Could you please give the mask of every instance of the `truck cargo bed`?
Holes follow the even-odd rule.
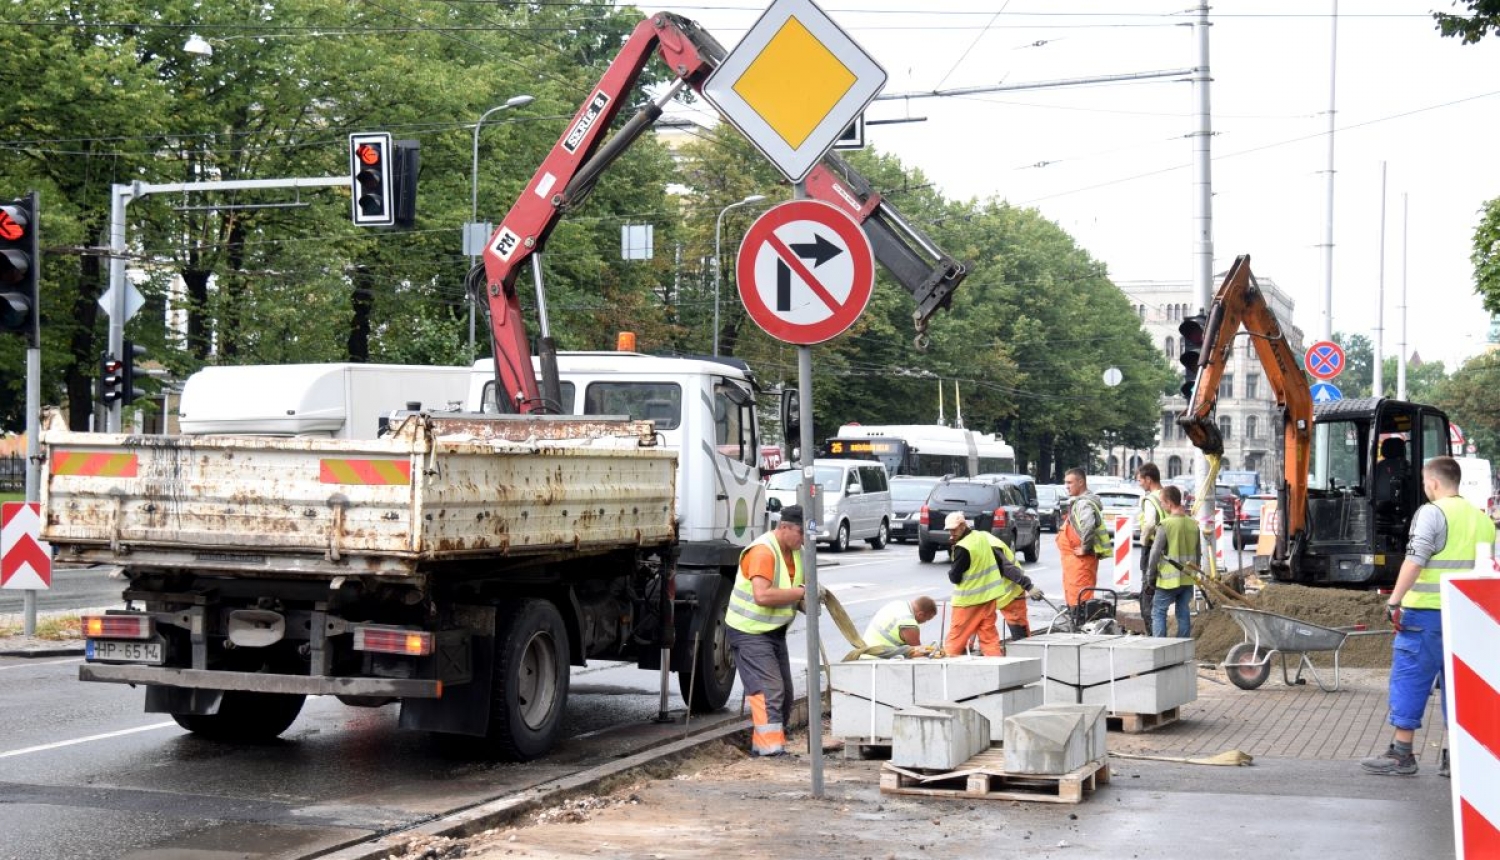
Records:
[[[495,416],[448,418],[409,416],[393,435],[372,441],[234,436],[145,436],[48,431],[43,438],[48,468],[43,488],[44,536],[66,560],[148,567],[285,575],[410,574],[432,561],[590,551],[669,543],[674,537],[675,453],[651,446],[654,438],[649,422],[577,417]]]

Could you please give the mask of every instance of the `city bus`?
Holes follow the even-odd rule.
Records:
[[[826,456],[833,458],[871,459],[881,461],[890,476],[968,477],[985,473],[1009,473],[1015,471],[1015,456],[1013,448],[996,435],[940,425],[875,425],[845,424],[826,444]]]

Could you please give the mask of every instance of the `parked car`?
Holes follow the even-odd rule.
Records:
[[[1226,527],[1230,527],[1237,519],[1240,511],[1242,496],[1237,486],[1225,484],[1216,484],[1215,489],[1216,502],[1219,509],[1223,511]]]
[[[1262,517],[1262,509],[1266,501],[1274,501],[1277,496],[1261,494],[1244,498],[1241,503],[1234,533],[1234,545],[1237,549],[1254,548],[1260,536]]]
[[[1117,485],[1096,492],[1101,504],[1102,514],[1107,532],[1113,537],[1116,530],[1116,520],[1122,516],[1131,519],[1133,529],[1137,522],[1141,504],[1145,494],[1143,490],[1122,485]],[[1139,535],[1137,531],[1133,536],[1133,542],[1139,543]]]
[[[893,513],[888,479],[883,465],[877,461],[834,459],[815,459],[814,464],[814,480],[822,497],[822,521],[807,530],[807,535],[820,543],[827,543],[834,552],[845,552],[852,540],[865,540],[872,548],[883,549],[888,542]],[[796,469],[772,475],[766,483],[768,502],[776,500],[776,509],[795,503],[802,473]]]
[[[1005,480],[1020,487],[1027,501],[1029,507],[1039,507],[1039,498],[1036,481],[1032,476],[1020,473],[985,473],[974,476],[976,480]]]
[[[1040,551],[1040,518],[1035,507],[1029,506],[1022,486],[1006,480],[952,479],[940,481],[932,490],[923,509],[919,533],[919,559],[923,562],[932,562],[938,551],[948,549],[949,534],[945,527],[945,519],[952,511],[962,511],[974,529],[988,531],[1003,540],[1028,562],[1036,562]]]
[[[890,530],[891,539],[901,543],[918,539],[923,506],[934,487],[941,479],[931,477],[897,476],[889,480],[893,512]]]
[[[1042,530],[1056,532],[1060,528],[1062,513],[1068,498],[1065,487],[1058,485],[1037,485],[1038,501],[1037,508]]]

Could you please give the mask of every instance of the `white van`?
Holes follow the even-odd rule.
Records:
[[[1486,459],[1471,457],[1454,457],[1461,469],[1459,489],[1460,494],[1488,515],[1495,502],[1493,489],[1491,463]]]
[[[807,532],[819,542],[827,543],[834,552],[846,551],[852,540],[865,540],[873,549],[882,549],[888,544],[893,513],[888,478],[883,465],[876,460],[816,459],[814,463],[814,480],[822,500],[822,521]],[[772,475],[767,483],[768,497],[777,501],[777,507],[795,504],[801,479],[801,470],[793,469]]]

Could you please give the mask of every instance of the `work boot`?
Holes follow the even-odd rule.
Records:
[[[1361,760],[1360,765],[1365,772],[1380,775],[1397,775],[1404,776],[1415,775],[1419,769],[1414,755],[1409,753],[1403,756],[1396,752],[1392,744],[1385,753]]]
[[[1438,771],[1439,776],[1447,778],[1451,778],[1450,772],[1449,755],[1449,750],[1445,748],[1441,750],[1440,759],[1440,763]]]

